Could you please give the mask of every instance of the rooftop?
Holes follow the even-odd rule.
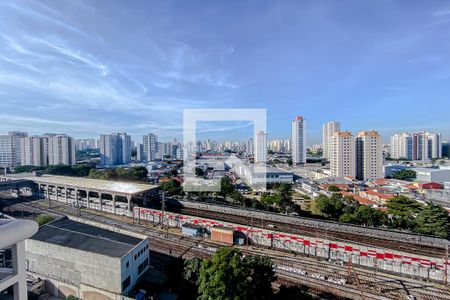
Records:
[[[63,218],[42,226],[39,230],[31,239],[61,246],[108,256],[120,258],[126,254],[143,240],[135,237],[134,237],[89,225],[71,220],[66,218]]]
[[[31,180],[37,183],[60,185],[82,189],[91,189],[94,191],[99,190],[128,195],[140,194],[156,188],[158,186],[143,183],[127,182],[121,182],[117,181],[93,179],[81,177],[62,176],[48,175],[36,176],[30,173],[24,174],[16,174],[8,175],[6,176],[18,179],[26,179]]]

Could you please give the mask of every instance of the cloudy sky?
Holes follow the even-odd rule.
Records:
[[[0,134],[12,130],[25,130],[33,134],[48,132],[65,132],[77,137],[95,137],[102,132],[125,131],[136,137],[147,132],[155,132],[163,138],[181,137],[183,108],[267,108],[269,138],[289,138],[291,121],[298,114],[308,119],[308,142],[319,142],[322,122],[340,120],[344,129],[353,130],[377,129],[385,136],[397,131],[432,130],[442,132],[445,138],[450,138],[450,1],[396,1],[392,0],[296,1],[81,1],[36,1],[0,0]],[[211,137],[240,139],[247,137],[249,124],[231,122],[221,125]],[[203,132],[215,132],[207,126]]]

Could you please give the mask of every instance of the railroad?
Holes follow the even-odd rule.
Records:
[[[255,255],[268,255],[272,258],[278,278],[278,283],[295,284],[303,284],[308,286],[314,291],[328,292],[341,297],[356,299],[411,299],[450,300],[450,291],[445,287],[392,275],[356,267],[352,267],[353,274],[357,274],[360,284],[356,284],[349,272],[349,267],[345,265],[337,265],[326,261],[300,255],[295,256],[291,254],[273,250],[261,249],[253,247],[242,247],[243,252]],[[82,209],[81,211],[69,205],[52,202],[52,206],[48,209],[48,201],[39,200],[31,202],[15,204],[18,208],[61,215],[77,216],[87,220],[104,224],[151,237],[153,257],[163,260],[171,256],[187,258],[196,257],[208,258],[220,245],[208,240],[181,236],[172,232],[166,231],[151,222],[145,221],[138,225],[130,218],[97,211]],[[153,265],[158,266],[160,262],[154,260]]]
[[[214,205],[195,202],[179,201],[179,206],[172,201],[168,203],[167,209],[171,211],[189,215],[196,216],[244,225],[268,229],[269,225],[275,230],[287,233],[300,234],[312,237],[318,237],[349,242],[366,246],[368,245],[415,254],[423,255],[440,258],[446,255],[446,245],[450,245],[448,240],[440,238],[421,235],[417,234],[386,230],[368,227],[348,225],[335,222],[288,216],[255,210],[239,209],[221,205]]]

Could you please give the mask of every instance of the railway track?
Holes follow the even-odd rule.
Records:
[[[316,290],[354,299],[405,299],[409,296],[413,296],[417,299],[450,300],[450,290],[415,280],[406,279],[396,276],[359,268],[354,269],[360,280],[360,287],[348,279],[348,271],[345,265],[336,265],[325,261],[303,256],[294,257],[290,254],[274,251],[269,251],[251,247],[241,249],[253,255],[269,255],[277,267],[276,272],[279,283],[298,284],[306,285]],[[164,231],[156,225],[146,221],[139,225],[133,223],[132,219],[97,211],[82,210],[82,217],[92,221],[109,224],[116,227],[151,237],[152,250],[157,258],[164,260],[171,256],[187,258],[198,257],[205,258],[210,257],[218,245],[213,242],[196,238],[186,237]],[[47,201],[35,201],[16,205],[28,209],[60,215],[68,215],[77,216],[79,211],[72,207],[65,204],[57,203],[50,208],[46,207]],[[328,281],[329,278],[346,280],[343,285]],[[292,270],[301,269],[311,275],[303,275]],[[156,261],[153,266],[159,266]],[[286,267],[292,268],[290,272]],[[311,274],[316,274],[314,279]],[[279,268],[281,265],[284,269]]]
[[[440,258],[445,257],[445,249],[440,247],[420,245],[406,242],[399,242],[392,240],[379,238],[367,237],[361,235],[351,234],[347,234],[327,228],[322,228],[310,227],[271,221],[270,225],[274,227],[270,229],[287,233],[298,234],[313,237],[318,237],[357,244],[364,246],[374,246],[404,252],[433,257]],[[183,214],[234,223],[267,229],[268,222],[259,218],[250,218],[231,214],[217,213],[214,212],[190,208],[182,208],[172,211]]]

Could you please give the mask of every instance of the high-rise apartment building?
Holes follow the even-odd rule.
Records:
[[[341,128],[340,123],[338,122],[333,121],[327,123],[323,125],[322,139],[322,143],[323,157],[327,159],[331,158],[331,147],[330,147],[334,133],[339,132],[340,132]]]
[[[420,160],[425,161],[425,160],[441,158],[442,156],[442,142],[440,133],[426,132],[417,132],[413,133],[412,140],[412,160]]]
[[[305,126],[306,128],[305,120],[302,116],[297,116],[295,120],[292,123],[292,128],[291,132],[292,136],[291,138],[292,158],[293,165],[304,165],[306,162],[306,145]]]
[[[158,139],[156,134],[150,133],[143,136],[144,155],[146,156],[146,161],[150,162],[156,160],[157,156],[158,148]]]
[[[76,150],[84,151],[85,150],[93,149],[97,148],[96,145],[96,140],[94,139],[77,139],[75,143],[76,143]]]
[[[398,134],[394,134],[391,138],[390,153],[390,157],[394,159],[412,159],[413,149],[413,139],[411,135],[407,133],[400,133]]]
[[[255,136],[254,151],[254,162],[257,163],[265,163],[267,160],[267,134],[263,131],[258,131]]]
[[[48,148],[48,165],[56,165],[60,164],[69,165],[76,165],[75,148],[75,142],[73,138],[66,135],[54,135],[47,138]]]
[[[10,132],[4,135],[0,135],[0,167],[13,167],[21,165],[20,143],[20,139],[29,135],[25,132]]]
[[[131,137],[125,133],[114,133],[112,134],[104,134],[100,135],[99,145],[100,151],[100,164],[104,166],[122,165],[131,162]]]
[[[47,148],[48,150],[47,142],[47,138],[38,136],[28,136],[30,137],[25,137],[20,140],[21,158],[22,165],[39,166],[44,166],[48,165],[48,157]]]
[[[245,144],[245,147],[247,155],[253,155],[254,153],[254,141],[251,137],[251,139],[247,140]]]
[[[127,164],[131,162],[132,145],[131,136],[125,133],[118,133],[119,143],[121,154],[119,156],[119,160],[122,162],[119,164]]]
[[[379,135],[377,131],[371,130],[373,131],[364,131],[360,132],[356,138],[356,145],[355,149],[356,155],[356,178],[359,180],[367,180],[379,178],[383,178],[383,164],[382,141],[381,135]]]
[[[348,177],[356,177],[356,164],[355,145],[355,141],[354,137],[351,132],[345,131],[343,132],[335,132],[331,139],[330,148],[330,156],[329,158],[330,162],[331,176],[341,178]]]

